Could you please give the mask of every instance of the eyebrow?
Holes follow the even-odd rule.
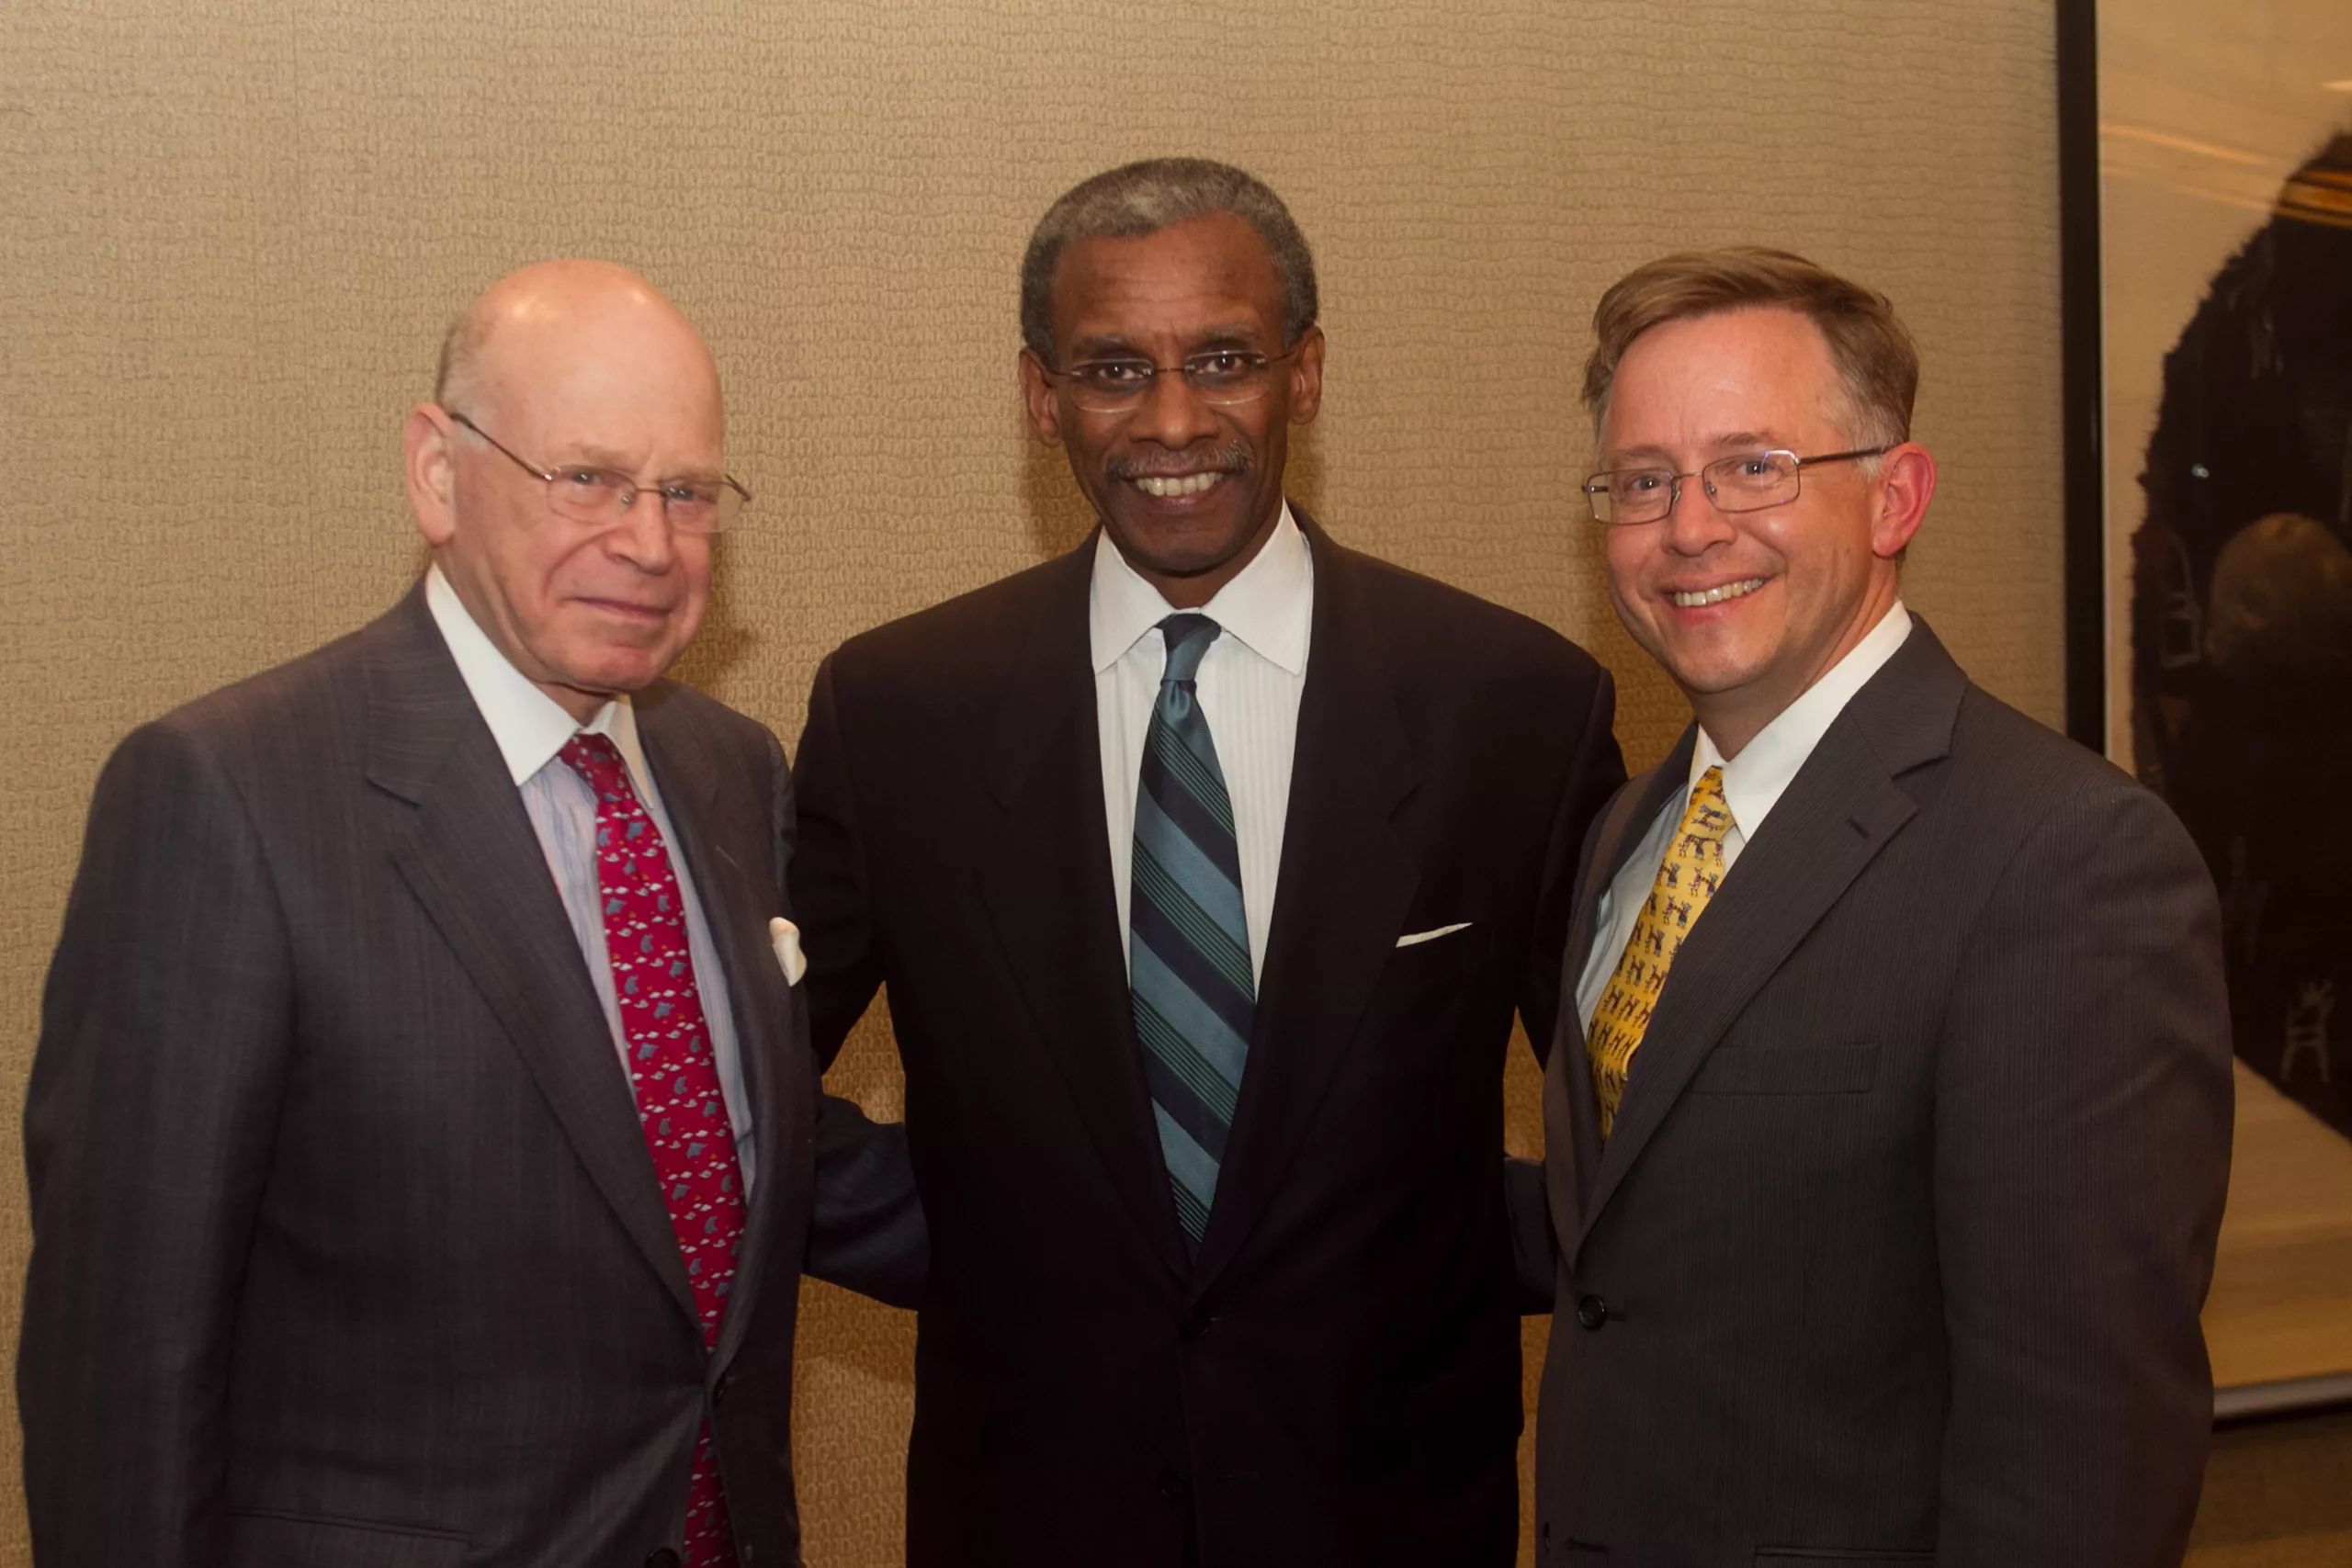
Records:
[[[1758,432],[1742,431],[1722,435],[1707,445],[1717,457],[1749,452],[1786,449],[1786,444],[1780,437]],[[1612,464],[1646,466],[1654,462],[1671,468],[1677,460],[1668,448],[1654,444],[1615,449],[1604,455]]]
[[[611,470],[634,479],[635,468],[630,459],[616,451],[590,444],[584,444],[576,449],[577,455],[556,461],[549,467],[560,472],[565,468],[594,468]],[[663,483],[678,480],[716,481],[724,478],[721,468],[690,468],[659,475],[653,482]]]
[[[1217,324],[1199,333],[1183,352],[1186,356],[1216,351],[1222,348],[1240,348],[1254,352],[1265,352],[1257,342],[1261,328],[1253,322],[1232,322]],[[1098,357],[1114,355],[1131,355],[1140,358],[1148,355],[1123,333],[1104,333],[1083,336],[1075,341],[1070,351],[1073,358]]]

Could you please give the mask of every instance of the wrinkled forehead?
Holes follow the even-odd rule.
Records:
[[[1190,344],[1227,337],[1256,346],[1271,333],[1278,348],[1282,318],[1282,285],[1271,254],[1254,228],[1237,214],[1217,211],[1131,238],[1093,236],[1073,242],[1057,260],[1051,285],[1057,342],[1075,351],[1081,344],[1171,338]]]
[[[519,438],[537,441],[546,447],[545,457],[692,456],[715,466],[724,449],[724,403],[718,375],[707,351],[692,329],[655,330],[644,321],[625,319],[610,322],[583,321],[568,327],[517,323],[521,330],[499,333],[486,347],[481,385],[495,416]]]

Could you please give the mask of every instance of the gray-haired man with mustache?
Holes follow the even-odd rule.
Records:
[[[1308,247],[1279,199],[1242,171],[1193,159],[1114,169],[1069,191],[1041,220],[1023,265],[1021,385],[1038,436],[1062,448],[1102,526],[1074,553],[844,644],[819,672],[796,768],[802,836],[793,890],[808,943],[812,1034],[830,1054],[885,985],[907,1078],[908,1128],[933,1246],[922,1313],[908,1519],[912,1564],[1508,1564],[1514,1553],[1521,1365],[1501,1148],[1501,1069],[1514,1010],[1547,1041],[1558,996],[1566,875],[1589,818],[1622,778],[1609,679],[1588,656],[1537,623],[1341,547],[1283,495],[1287,431],[1317,412],[1325,353]]]

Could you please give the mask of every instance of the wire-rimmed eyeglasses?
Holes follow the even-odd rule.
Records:
[[[1039,367],[1048,384],[1068,389],[1077,407],[1093,412],[1126,412],[1142,406],[1161,375],[1178,374],[1204,404],[1227,407],[1256,400],[1265,396],[1272,384],[1275,367],[1297,355],[1303,341],[1274,355],[1237,348],[1209,350],[1190,355],[1174,367],[1162,367],[1142,356],[1108,356],[1086,360],[1059,370]]]
[[[1801,471],[1808,466],[1862,459],[1883,455],[1893,448],[1883,446],[1805,457],[1782,448],[1717,458],[1697,470],[1679,472],[1661,468],[1611,470],[1591,475],[1582,486],[1594,521],[1606,525],[1635,525],[1659,521],[1669,515],[1679,496],[1679,480],[1698,477],[1710,502],[1721,512],[1736,513],[1760,510],[1795,500],[1801,492]]]
[[[668,525],[681,533],[708,535],[725,529],[752,500],[749,491],[729,475],[716,479],[672,478],[643,485],[633,476],[594,466],[573,464],[544,470],[491,436],[465,414],[452,410],[448,416],[546,486],[550,510],[572,521],[601,526],[613,526],[624,520],[640,493],[657,493]]]

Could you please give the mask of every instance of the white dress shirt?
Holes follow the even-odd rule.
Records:
[[[646,761],[627,695],[609,701],[583,726],[518,671],[480,627],[435,565],[427,572],[426,602],[472,698],[492,734],[531,820],[605,1016],[617,1061],[627,1081],[628,1053],[608,955],[596,863],[594,792],[558,754],[576,731],[608,736],[622,757],[639,797],[663,840],[681,893],[690,953],[747,1197],[755,1175],[753,1133],[727,983],[686,861]]]
[[[1702,726],[1697,736],[1685,790],[1664,804],[1643,840],[1609,886],[1595,915],[1595,939],[1579,978],[1577,1002],[1588,1033],[1600,998],[1619,961],[1694,786],[1709,767],[1721,765],[1724,793],[1733,819],[1723,846],[1726,879],[1748,838],[1755,834],[1843,708],[1901,647],[1911,630],[1911,618],[1899,599],[1855,647],[1750,740],[1736,759],[1724,760]]]
[[[1313,584],[1311,551],[1285,505],[1272,533],[1257,556],[1200,610],[1223,628],[1198,667],[1194,691],[1216,751],[1233,810],[1253,979],[1261,977],[1282,852],[1300,705],[1311,638]],[[1107,829],[1123,949],[1127,945],[1135,805],[1146,741],[1167,657],[1159,623],[1178,612],[1128,564],[1105,532],[1099,537],[1090,592],[1090,628]]]

